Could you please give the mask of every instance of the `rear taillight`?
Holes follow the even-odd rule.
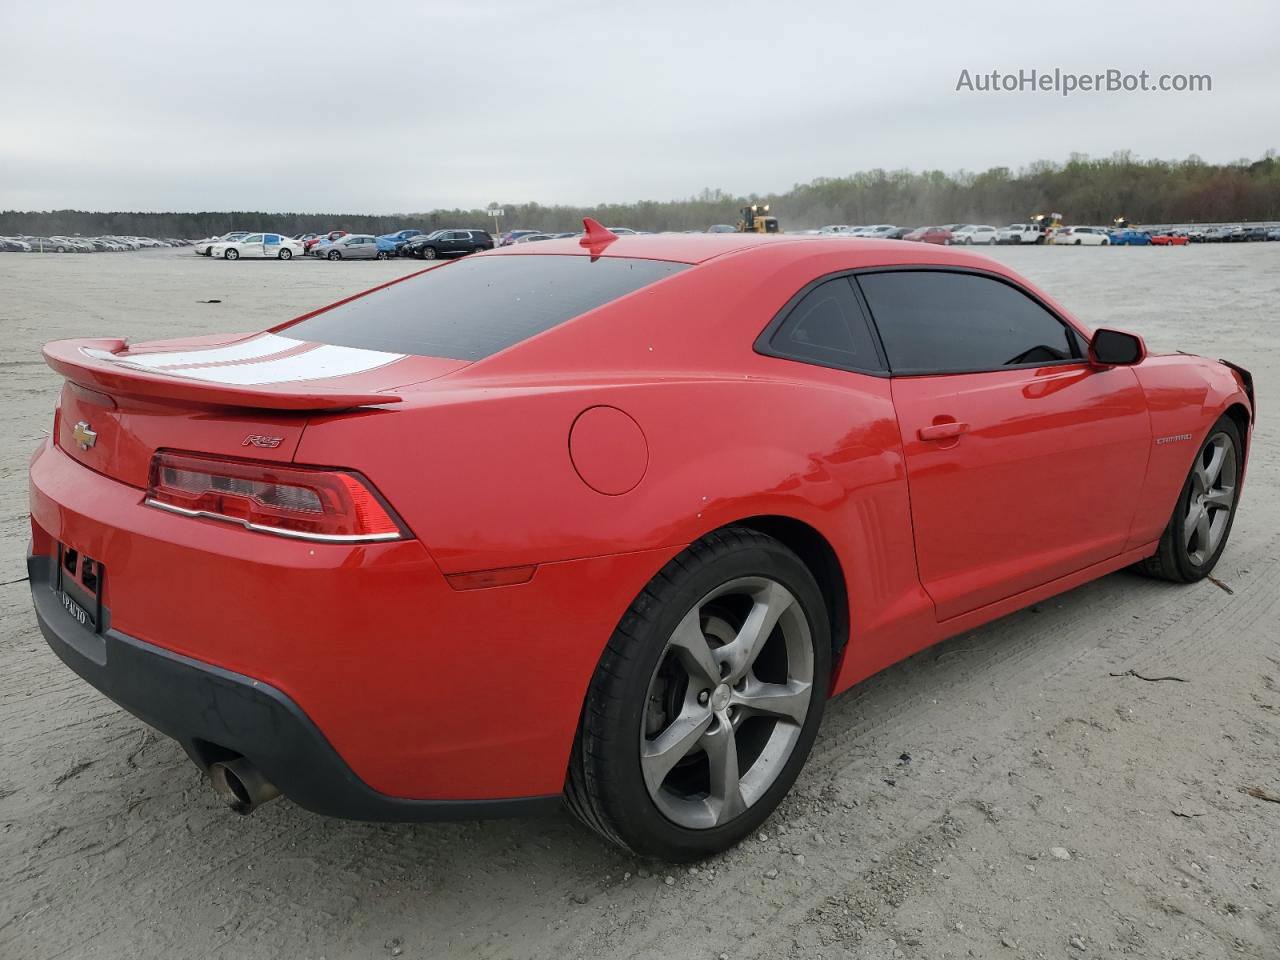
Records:
[[[354,471],[292,466],[264,462],[216,458],[195,454],[161,451],[152,458],[146,504],[169,511],[237,523],[255,531],[302,539],[330,542],[357,542],[393,540],[409,537],[407,530],[368,482]]]

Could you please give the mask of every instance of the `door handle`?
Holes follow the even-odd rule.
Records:
[[[969,425],[963,422],[953,421],[920,428],[918,432],[919,438],[924,441],[935,441],[956,438],[968,431]]]

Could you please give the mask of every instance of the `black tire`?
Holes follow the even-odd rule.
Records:
[[[386,251],[378,251],[376,255],[376,259],[381,260],[385,260],[389,259],[390,254]]]
[[[1197,453],[1155,554],[1139,563],[1137,569],[1148,576],[1180,583],[1191,583],[1201,580],[1211,573],[1227,544],[1238,506],[1240,478],[1244,468],[1244,446],[1238,427],[1231,417],[1224,415],[1212,427]],[[1234,494],[1220,539],[1213,551],[1197,561],[1183,535],[1183,524],[1195,495],[1195,466],[1201,463],[1218,435],[1224,435],[1233,448],[1234,456],[1232,486]]]
[[[818,730],[831,677],[831,637],[824,599],[812,574],[797,555],[776,539],[746,528],[730,527],[708,534],[667,563],[633,602],[609,640],[588,689],[564,787],[567,805],[582,822],[610,842],[636,854],[676,862],[694,861],[730,848],[758,828],[787,793],[804,764]],[[646,787],[641,767],[640,750],[652,680],[667,651],[667,642],[682,619],[717,587],[743,577],[766,577],[790,590],[806,623],[813,654],[812,694],[796,739],[776,778],[744,811],[720,825],[697,829],[678,824],[663,814]]]
[[[282,248],[277,255],[279,260],[290,260],[293,255],[291,250],[287,248]]]
[[[429,246],[422,248],[421,255],[423,259],[432,260],[437,259],[438,255],[436,248]]]
[[[471,252],[474,254],[485,252],[486,248],[482,246],[476,246]]]
[[[229,248],[224,251],[224,259],[229,260],[235,260],[239,258],[239,252],[233,248]]]
[[[327,259],[331,261],[337,261],[343,258],[340,252],[336,250],[331,250],[327,252]]]

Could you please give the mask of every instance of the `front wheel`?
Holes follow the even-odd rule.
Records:
[[[1176,582],[1195,582],[1209,575],[1225,547],[1233,524],[1243,463],[1243,442],[1238,428],[1231,418],[1224,415],[1213,426],[1193,462],[1172,515],[1153,556],[1141,562],[1140,569],[1151,576]]]
[[[566,781],[566,801],[577,817],[607,840],[637,854],[677,862],[699,859],[731,847],[755,830],[785,796],[805,762],[818,728],[831,675],[831,640],[826,608],[813,575],[796,554],[773,538],[746,528],[726,528],[703,537],[667,564],[637,597],[612,635],[588,689]]]
[[[228,248],[224,253],[224,259],[229,260],[234,260],[238,259],[240,255],[238,251],[233,248]]]
[[[331,261],[337,261],[341,259],[341,253],[336,250],[332,250],[327,253],[327,259]]]

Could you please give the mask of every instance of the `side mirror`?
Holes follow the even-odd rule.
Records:
[[[1120,331],[1104,328],[1096,330],[1089,345],[1089,358],[1092,363],[1101,366],[1133,365],[1141,363],[1146,357],[1147,353],[1144,341],[1141,337]]]

